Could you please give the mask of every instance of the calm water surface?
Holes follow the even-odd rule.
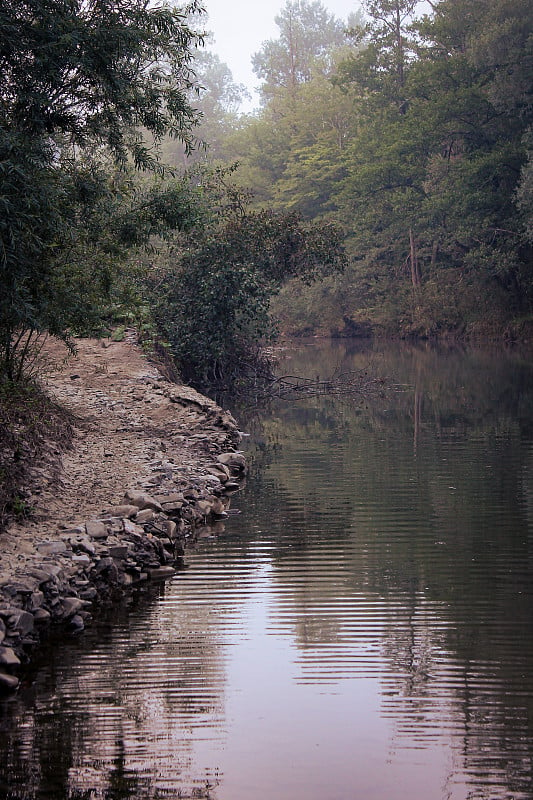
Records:
[[[524,352],[447,351],[405,346],[382,348],[339,342],[305,345],[280,367],[287,372],[323,376],[335,370],[360,369],[389,378],[390,388],[354,402],[329,398],[272,407],[259,421],[245,421],[250,472],[246,489],[232,499],[236,514],[188,556],[189,568],[149,597],[141,597],[129,614],[120,609],[71,645],[56,649],[19,694],[0,708],[0,797],[26,800],[200,798],[222,800],[532,800],[533,791],[533,359]]]

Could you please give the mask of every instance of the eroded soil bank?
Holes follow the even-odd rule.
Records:
[[[20,670],[52,625],[62,625],[68,632],[81,632],[101,602],[111,602],[144,581],[169,577],[180,564],[188,538],[200,535],[204,524],[224,518],[244,471],[244,459],[238,450],[241,435],[231,414],[190,388],[167,381],[136,344],[133,331],[121,343],[104,340],[77,340],[77,355],[69,357],[62,344],[50,341],[46,348],[47,365],[44,381],[48,393],[73,415],[75,430],[73,447],[62,455],[59,475],[46,464],[36,464],[24,495],[32,516],[0,533],[0,690],[14,690],[18,687]]]

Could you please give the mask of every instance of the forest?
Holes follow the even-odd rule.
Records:
[[[531,140],[533,72],[533,4],[528,0],[441,0],[435,3],[418,3],[413,0],[367,0],[349,20],[338,20],[319,2],[288,2],[276,20],[280,38],[265,42],[252,61],[261,86],[262,107],[254,117],[222,119],[213,141],[213,155],[225,162],[239,161],[239,181],[253,188],[256,204],[300,213],[304,219],[333,221],[342,227],[348,259],[346,269],[308,287],[299,279],[289,280],[272,306],[283,330],[294,334],[375,335],[400,337],[527,338],[531,335],[532,289],[532,187]],[[206,131],[211,130],[206,109]]]
[[[197,0],[186,5],[148,4],[141,0],[4,0],[0,9],[0,245],[0,381],[5,387],[29,374],[40,338],[51,333],[73,347],[76,335],[106,335],[127,325],[136,326],[145,344],[172,358],[182,378],[203,390],[232,385],[266,364],[261,348],[279,332],[298,335],[528,339],[533,318],[533,162],[533,0],[367,0],[346,20],[337,19],[320,0],[289,0],[275,19],[279,34],[253,55],[253,68],[260,84],[261,104],[252,114],[238,111],[245,91],[209,47],[209,17]]]

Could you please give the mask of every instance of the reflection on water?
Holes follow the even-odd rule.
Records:
[[[223,800],[495,800],[532,798],[533,750],[533,360],[520,352],[447,351],[399,346],[384,349],[339,342],[302,347],[281,369],[312,375],[362,367],[388,377],[392,390],[353,403],[325,398],[274,407],[250,425],[248,486],[233,502],[243,513],[229,518],[224,532],[189,555],[189,568],[128,614],[117,608],[114,618],[67,647],[59,648],[19,695],[4,704],[0,721],[1,797],[48,800],[205,797]]]

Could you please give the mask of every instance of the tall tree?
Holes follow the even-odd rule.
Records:
[[[179,11],[137,0],[4,0],[0,6],[0,173],[2,180],[0,191],[0,360],[2,370],[13,377],[15,332],[47,331],[66,337],[71,321],[63,290],[70,282],[64,273],[65,255],[78,235],[73,229],[75,214],[67,201],[75,196],[80,204],[91,204],[100,190],[109,195],[113,184],[104,189],[100,181],[83,181],[77,175],[76,160],[83,149],[103,161],[107,155],[118,165],[134,164],[137,168],[159,170],[156,147],[166,133],[181,139],[189,150],[194,144],[195,113],[186,96],[195,79],[190,67],[194,51],[203,39],[187,25],[188,15],[198,9],[196,1]],[[148,132],[148,141],[139,131]]]
[[[294,92],[299,85],[311,79],[313,67],[318,61],[326,71],[331,62],[331,53],[345,42],[345,25],[327,10],[320,0],[287,0],[285,7],[274,19],[280,31],[279,39],[264,41],[262,49],[252,56],[254,71],[264,82],[260,89],[266,101],[283,89]]]

